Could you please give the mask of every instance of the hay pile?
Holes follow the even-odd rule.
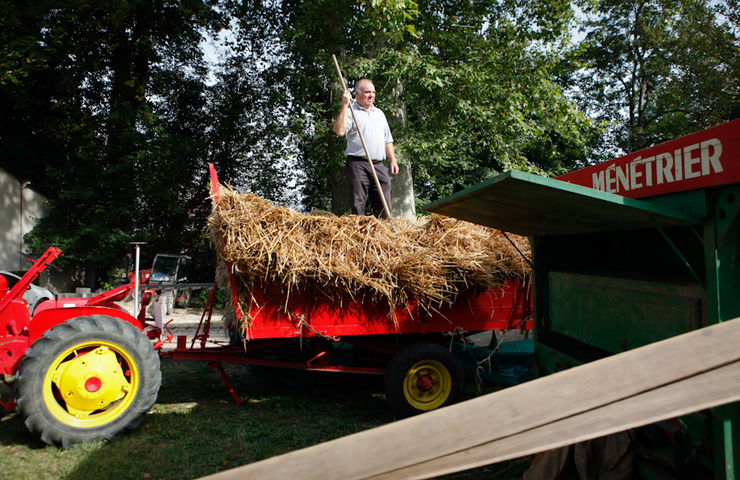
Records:
[[[347,215],[341,217],[321,215],[305,215],[271,203],[252,194],[241,194],[222,186],[219,195],[219,200],[209,220],[211,238],[220,259],[231,264],[238,285],[241,310],[247,313],[252,287],[280,286],[286,295],[311,288],[317,289],[337,302],[348,295],[356,300],[387,304],[391,318],[394,311],[413,298],[428,312],[454,302],[459,294],[493,287],[510,278],[523,278],[529,274],[530,266],[501,232],[443,216],[435,215],[414,220],[394,218],[392,227],[388,222],[365,216]],[[530,249],[526,238],[509,234],[520,250],[529,257]]]

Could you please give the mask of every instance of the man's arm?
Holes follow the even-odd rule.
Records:
[[[345,90],[342,96],[342,102],[340,111],[335,121],[333,128],[334,132],[339,136],[343,136],[346,134],[347,126],[347,119],[348,111],[347,109],[351,101],[351,95],[349,91]]]
[[[390,163],[390,173],[393,177],[399,173],[399,167],[396,158],[394,148],[394,144],[391,142],[385,144],[385,148],[386,156]]]

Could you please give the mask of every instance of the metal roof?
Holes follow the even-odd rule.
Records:
[[[682,211],[655,204],[644,200],[636,200],[549,178],[513,170],[496,176],[486,181],[426,206],[425,210],[526,236],[575,234],[650,228],[696,224],[701,223],[700,219]]]

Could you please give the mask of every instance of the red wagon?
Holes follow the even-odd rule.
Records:
[[[528,281],[512,280],[493,290],[458,297],[456,304],[429,314],[412,301],[395,312],[395,322],[389,318],[387,308],[346,298],[340,305],[317,293],[305,292],[287,298],[278,290],[253,290],[248,335],[233,342],[213,342],[209,335],[216,290],[215,285],[194,337],[177,336],[174,348],[162,348],[174,340],[162,318],[147,318],[145,304],[136,318],[116,303],[137,289],[136,276],[131,283],[90,298],[67,298],[50,300],[40,305],[31,316],[21,295],[27,285],[62,252],[52,247],[34,264],[14,288],[0,285],[0,376],[13,390],[10,398],[0,402],[0,406],[10,411],[17,405],[27,427],[46,442],[67,445],[101,439],[113,439],[137,426],[156,400],[161,380],[159,356],[208,362],[220,372],[236,402],[240,402],[221,365],[228,363],[318,371],[385,375],[387,398],[399,417],[435,409],[461,399],[465,375],[462,366],[449,347],[452,341],[476,332],[493,330],[532,329],[532,301]],[[214,192],[220,187],[211,164],[211,179]],[[144,289],[163,287],[144,285]],[[232,278],[231,292],[236,296]]]
[[[461,399],[463,393],[464,373],[462,365],[448,347],[453,339],[484,331],[531,330],[532,299],[528,281],[516,279],[505,281],[500,287],[475,294],[461,295],[455,304],[430,313],[413,301],[396,310],[392,320],[386,307],[346,298],[341,302],[332,301],[320,293],[306,292],[291,295],[286,302],[285,294],[279,289],[272,291],[253,289],[249,310],[250,320],[245,342],[221,347],[207,347],[204,335],[198,333],[189,347],[185,338],[180,338],[176,349],[166,353],[174,358],[211,361],[229,384],[220,363],[238,363],[316,371],[342,372],[385,375],[386,397],[398,416],[406,416],[438,408]],[[218,201],[219,183],[212,163],[210,169],[214,202]],[[234,280],[231,276],[231,293],[238,306]],[[206,317],[202,331],[207,334],[209,322]],[[232,388],[233,399],[240,401]],[[239,319],[242,314],[237,307],[236,314]],[[202,348],[195,348],[198,339]]]

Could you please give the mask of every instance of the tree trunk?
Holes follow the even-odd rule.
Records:
[[[399,174],[392,178],[391,194],[392,198],[392,204],[391,209],[394,217],[398,216],[416,218],[415,200],[413,186],[413,182],[410,163],[406,160],[399,164]],[[397,152],[397,157],[400,155]]]
[[[397,150],[396,154],[399,165],[399,174],[392,179],[392,204],[391,209],[394,216],[399,216],[416,218],[415,198],[413,187],[413,181],[411,163],[409,159],[405,158],[405,155]],[[395,115],[404,129],[408,127],[408,120],[406,106],[401,97],[403,92],[403,85],[398,78],[396,84],[392,90],[392,95],[394,102],[397,106]]]
[[[348,188],[343,162],[340,167],[333,170],[332,174],[331,191],[331,211],[340,215],[350,211],[350,206],[348,197],[349,193]]]

